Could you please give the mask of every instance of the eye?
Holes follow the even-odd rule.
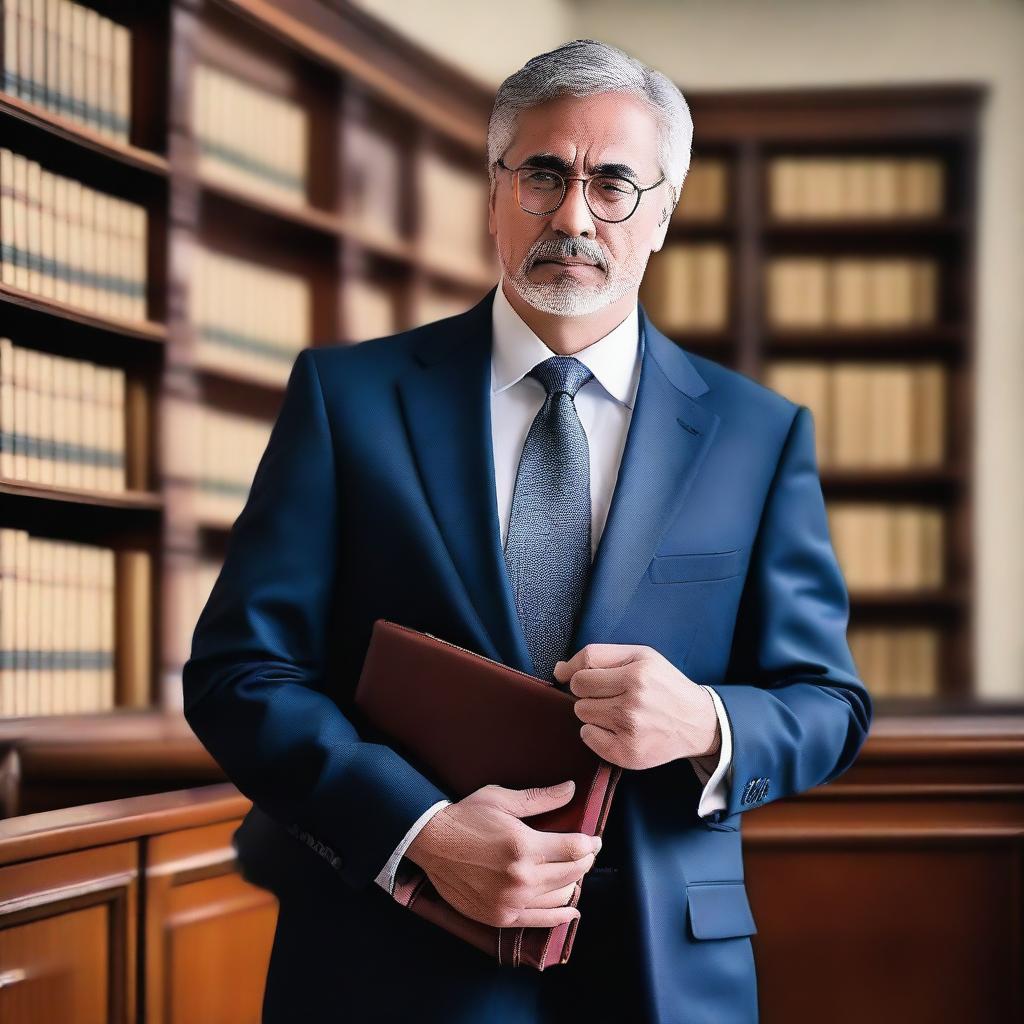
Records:
[[[602,194],[608,197],[624,197],[630,195],[634,190],[633,184],[627,179],[612,177],[602,177],[595,179],[595,183]]]
[[[548,189],[550,188],[561,187],[561,180],[558,175],[542,170],[529,169],[523,172],[524,183],[532,187]]]

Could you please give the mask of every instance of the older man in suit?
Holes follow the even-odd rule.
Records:
[[[647,259],[662,246],[689,165],[692,124],[683,96],[669,80],[610,46],[579,39],[534,59],[500,86],[488,130],[489,222],[504,272],[495,288],[466,313],[361,345],[306,350],[295,361],[280,412],[196,632],[184,673],[185,713],[196,733],[255,807],[235,837],[245,875],[276,892],[281,905],[263,1008],[270,1020],[536,1022],[563,1019],[745,1024],[758,1018],[751,936],[756,930],[744,887],[740,829],[743,811],[832,780],[851,765],[870,728],[871,703],[846,645],[848,595],[830,543],[808,409],[665,338],[637,298]],[[582,741],[624,771],[603,842],[533,830],[522,820],[570,798],[562,786],[520,792],[491,785],[457,801],[389,746],[360,735],[351,701],[374,620],[383,617],[422,629],[560,685],[575,695]],[[541,972],[505,967],[399,906],[388,894],[403,856],[420,865],[447,900],[475,919],[506,926],[547,925],[581,917],[571,962]],[[587,875],[578,908],[567,907],[576,880]]]

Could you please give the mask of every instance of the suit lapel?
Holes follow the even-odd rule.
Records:
[[[533,665],[517,613],[501,546],[492,445],[491,414],[491,308],[496,286],[475,307],[426,331],[416,353],[419,365],[402,376],[398,383],[411,448],[418,464],[423,486],[449,554],[479,619],[472,626],[485,655],[532,674]]]
[[[415,350],[417,363],[397,381],[409,441],[434,518],[477,619],[470,624],[483,654],[532,674],[533,665],[518,616],[501,545],[492,451],[491,399],[492,304],[497,285],[480,302],[465,313],[426,328]],[[679,513],[718,426],[720,417],[692,400],[709,389],[683,351],[652,325],[641,303],[639,310],[644,349],[638,392],[606,525],[597,551],[570,654],[589,643],[606,640],[624,612],[667,527]]]
[[[720,416],[693,399],[710,389],[681,348],[660,332],[651,322],[642,304],[638,305],[644,341],[644,352],[638,389],[606,524],[593,563],[591,576],[569,652],[570,656],[591,642],[606,642],[619,622],[669,525],[679,516],[720,423]]]

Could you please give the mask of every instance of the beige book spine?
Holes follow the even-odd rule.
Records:
[[[15,606],[15,715],[22,716],[27,713],[28,699],[28,669],[27,664],[28,650],[29,594],[29,536],[27,531],[19,529],[15,533],[15,568],[14,572]]]
[[[40,463],[40,481],[51,486],[56,484],[57,473],[56,469],[58,457],[56,431],[56,408],[57,400],[54,390],[55,356],[40,352],[38,356],[38,370],[39,442],[41,454]]]
[[[55,229],[55,184],[57,176],[45,169],[40,170],[40,263],[40,294],[48,298],[56,298],[57,288],[56,259],[57,259]]]
[[[42,479],[41,462],[38,449],[41,427],[39,389],[40,381],[39,371],[40,353],[33,349],[25,349],[25,440],[26,446],[25,469],[25,479],[32,482],[38,482]]]
[[[0,477],[7,479],[15,479],[14,448],[15,421],[14,416],[14,345],[10,338],[0,338],[0,436],[3,440],[0,444]]]
[[[0,146],[0,283],[17,286],[17,269],[15,252],[17,243],[15,232],[15,184],[14,155],[12,151]]]
[[[27,289],[37,295],[42,293],[41,257],[42,230],[41,225],[41,167],[36,161],[26,161],[25,195],[26,211],[26,254],[28,270]]]
[[[87,11],[81,4],[71,3],[71,70],[72,74],[71,91],[72,100],[70,114],[72,119],[81,124],[86,124],[87,76],[87,57],[86,30]]]
[[[0,717],[5,718],[13,717],[16,713],[16,703],[14,663],[16,651],[15,638],[15,554],[16,530],[0,526]]]
[[[130,141],[131,129],[131,34],[128,28],[112,22],[113,40],[113,109],[116,136],[126,143]]]
[[[81,487],[92,490],[97,489],[98,483],[97,465],[92,453],[97,446],[98,432],[98,419],[96,409],[96,364],[83,360],[80,365],[81,399],[80,433],[82,446],[88,453],[81,462]]]

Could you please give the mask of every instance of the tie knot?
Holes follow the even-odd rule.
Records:
[[[573,356],[554,356],[545,360],[533,368],[528,374],[541,382],[549,396],[561,392],[567,393],[573,399],[577,392],[593,375],[589,369]]]

